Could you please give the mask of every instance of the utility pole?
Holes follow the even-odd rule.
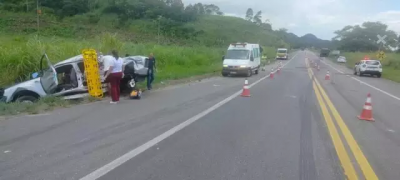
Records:
[[[158,38],[157,36],[158,42],[158,46],[160,43],[160,21],[162,17],[163,16],[159,16],[158,19]]]
[[[39,15],[40,17],[41,11],[39,9],[39,0],[37,0],[37,8],[36,12],[37,14],[37,32],[39,35],[40,22]]]
[[[26,0],[26,12],[29,12],[29,7],[28,0]]]

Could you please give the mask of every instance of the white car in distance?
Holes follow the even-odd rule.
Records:
[[[337,62],[340,63],[346,63],[347,62],[346,57],[342,56],[340,56],[337,58]]]
[[[379,78],[381,77],[382,73],[382,65],[380,61],[378,60],[360,60],[359,62],[355,63],[354,71],[354,75],[358,75],[361,76],[365,74],[368,74],[372,76],[375,75]]]

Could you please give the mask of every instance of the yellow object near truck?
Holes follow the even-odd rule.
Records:
[[[282,59],[287,60],[289,58],[288,55],[288,49],[284,48],[278,48],[277,50],[276,59],[279,60],[277,59]]]

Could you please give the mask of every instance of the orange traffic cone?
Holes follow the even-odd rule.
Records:
[[[248,80],[246,79],[244,84],[243,89],[241,96],[244,97],[250,97],[250,91],[248,85]]]
[[[277,72],[277,74],[280,74],[280,67],[278,67]]]
[[[274,77],[274,69],[272,67],[270,74],[270,79],[273,79]]]
[[[370,92],[367,97],[367,99],[364,106],[363,105],[363,109],[361,113],[358,117],[360,120],[374,121],[374,119],[372,115],[372,108],[371,97]]]
[[[325,80],[330,80],[330,76],[329,71],[328,69],[326,76],[325,75]]]

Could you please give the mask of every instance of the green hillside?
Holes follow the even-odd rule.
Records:
[[[203,5],[199,3],[183,7],[179,0],[174,0],[175,4],[169,4],[165,1],[159,0],[126,0],[119,2],[111,0],[109,4],[103,2],[97,6],[91,5],[90,8],[74,9],[70,11],[65,11],[65,5],[55,6],[51,0],[44,0],[41,14],[38,29],[36,13],[34,10],[25,11],[23,1],[2,0],[7,3],[0,1],[0,40],[0,73],[1,79],[0,86],[11,84],[17,80],[25,80],[31,72],[38,70],[38,61],[43,52],[47,52],[52,61],[57,62],[79,54],[82,48],[95,48],[106,53],[113,49],[119,50],[121,55],[126,53],[146,55],[151,52],[155,53],[160,62],[160,69],[157,80],[175,79],[194,75],[217,72],[221,69],[221,58],[229,43],[240,42],[259,43],[264,46],[267,57],[273,57],[276,47],[288,46],[271,30],[266,30],[262,25],[236,17],[223,16],[216,5]],[[85,0],[67,1],[71,2],[95,2]],[[136,11],[126,11],[122,8],[130,9],[141,8]]]

